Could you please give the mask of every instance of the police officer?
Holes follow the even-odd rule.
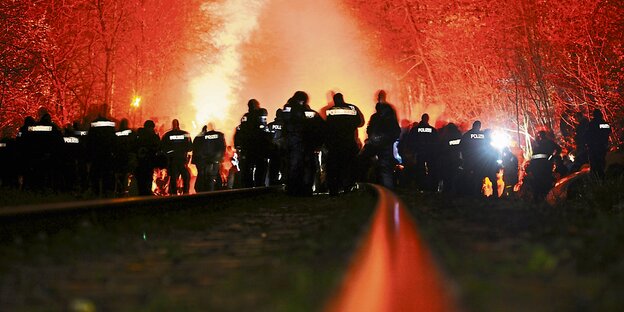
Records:
[[[136,143],[136,134],[133,130],[129,128],[129,122],[125,117],[119,122],[119,127],[116,133],[115,156],[115,191],[120,196],[128,196],[129,193],[130,179],[133,174],[136,167],[136,157],[134,144]]]
[[[443,127],[439,137],[440,155],[439,167],[440,171],[440,185],[439,189],[443,192],[448,193],[457,193],[457,180],[460,174],[461,162],[460,144],[462,135],[458,127],[454,123],[450,123]]]
[[[32,145],[31,153],[33,162],[30,164],[33,169],[29,178],[31,184],[36,190],[53,189],[59,185],[61,175],[59,163],[63,141],[62,133],[58,126],[52,122],[51,117],[48,113],[44,113],[39,122],[35,126],[28,127],[28,131]]]
[[[276,110],[276,118],[267,126],[271,137],[271,148],[269,154],[269,181],[270,185],[277,185],[283,183],[286,170],[286,166],[285,168],[286,161],[284,160],[286,152],[285,142],[283,134],[283,129],[282,108]]]
[[[190,185],[190,175],[186,166],[189,160],[189,156],[188,153],[192,151],[192,141],[188,132],[180,129],[179,122],[176,118],[172,122],[172,129],[164,134],[162,138],[163,149],[167,158],[167,170],[169,174],[169,191],[170,195],[177,195],[178,193],[177,181],[180,176],[183,182],[182,194],[188,194]]]
[[[484,161],[483,152],[487,143],[485,135],[481,129],[481,122],[477,120],[473,123],[472,128],[463,135],[461,139],[460,148],[462,159],[462,163],[464,175],[464,191],[467,195],[476,196],[480,193],[483,180],[485,176],[484,169],[485,162]]]
[[[63,132],[63,143],[61,161],[61,166],[63,174],[62,177],[62,183],[61,187],[63,191],[68,192],[75,191],[78,185],[79,178],[78,165],[78,159],[82,154],[84,152],[81,147],[81,137],[77,136],[73,127],[71,124],[67,124]]]
[[[589,160],[591,171],[598,178],[603,179],[605,175],[606,163],[606,156],[609,146],[609,137],[612,131],[609,123],[604,120],[602,113],[599,109],[595,109],[592,113],[592,117],[593,117],[588,126],[586,134],[586,142],[589,156]]]
[[[386,102],[386,91],[380,90],[377,95],[378,100],[375,106],[376,111],[371,117],[367,129],[368,138],[359,156],[361,162],[366,161],[372,157],[376,157],[378,161],[378,178],[381,185],[392,189],[394,186],[394,168],[396,161],[394,157],[394,144],[401,132],[396,113],[392,105]],[[363,166],[360,171],[364,172],[369,170]]]
[[[21,188],[28,189],[32,188],[30,184],[33,168],[31,164],[33,163],[33,150],[35,146],[32,141],[30,133],[28,129],[36,124],[36,120],[31,116],[25,117],[23,125],[18,130],[15,142],[16,144],[16,163],[18,171],[18,181],[21,176]]]
[[[197,192],[206,191],[215,191],[215,185],[222,186],[222,182],[220,172],[221,163],[223,160],[226,146],[223,132],[215,131],[213,123],[208,123],[200,134],[193,141],[193,163],[197,166],[198,172],[196,187]]]
[[[155,130],[155,123],[151,120],[146,120],[144,124],[143,128],[139,128],[137,132],[137,139],[135,143],[137,162],[136,175],[138,191],[141,196],[153,195],[152,188],[153,176],[154,170],[159,166],[157,156],[161,149],[161,142],[159,137]]]
[[[325,143],[328,152],[327,161],[327,183],[330,195],[336,195],[340,192],[348,192],[355,184],[355,167],[356,159],[359,149],[357,139],[357,128],[364,126],[364,118],[358,107],[352,104],[345,103],[342,93],[336,93],[333,97],[334,105],[326,110],[327,119],[326,122],[326,131],[327,135]]]
[[[546,196],[552,187],[554,182],[553,167],[555,156],[561,153],[561,147],[548,137],[546,131],[539,131],[537,135],[535,143],[533,147],[533,154],[530,162],[527,168],[528,181],[533,191],[535,200],[543,200]]]
[[[518,162],[518,158],[513,154],[509,147],[504,147],[502,151],[501,158],[503,169],[503,179],[505,186],[504,191],[502,195],[508,197],[513,196],[514,192],[515,185],[519,182],[518,172],[519,172]]]
[[[581,112],[577,112],[575,115],[577,122],[575,129],[574,141],[576,146],[575,153],[575,157],[573,165],[571,169],[572,173],[578,171],[584,164],[588,163],[587,138],[586,134],[589,126],[589,120]]]
[[[260,103],[255,99],[248,100],[248,112],[241,118],[241,122],[235,134],[235,145],[239,153],[240,158],[241,176],[244,187],[265,186],[268,150],[270,145],[270,134],[267,127],[267,110],[260,107]]]
[[[114,191],[114,156],[116,139],[115,130],[115,122],[105,117],[107,114],[108,106],[105,104],[100,107],[99,115],[91,124],[87,136],[87,141],[90,163],[90,170],[91,186],[94,193],[100,196],[109,197],[113,195]]]
[[[438,134],[436,129],[429,125],[429,114],[423,114],[419,123],[413,125],[406,138],[408,141],[408,148],[412,148],[412,153],[415,157],[415,162],[414,173],[416,176],[416,180],[421,190],[425,190],[432,191],[437,185],[436,170],[434,162],[437,155],[438,141]]]
[[[321,147],[323,141],[324,129],[324,122],[318,113],[310,108],[308,104],[308,95],[302,91],[297,91],[283,108],[284,128],[288,157],[288,165],[286,189],[288,194],[298,196],[307,196],[312,195],[315,176],[318,169],[318,162],[315,156],[315,151]]]

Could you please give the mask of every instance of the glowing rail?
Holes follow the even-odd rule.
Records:
[[[407,212],[402,202],[391,192],[380,186],[372,185],[379,197],[374,217],[370,229],[351,264],[338,294],[330,302],[326,311],[354,312],[429,311],[456,311],[456,305],[449,294],[429,252],[417,233],[415,224]]]

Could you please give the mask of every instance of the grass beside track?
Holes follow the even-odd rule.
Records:
[[[602,183],[592,181],[593,186],[583,185],[577,197],[554,208],[544,204],[533,204],[521,201],[453,198],[436,194],[423,194],[402,190],[398,192],[418,222],[421,231],[442,266],[457,285],[461,301],[466,311],[624,311],[624,303],[621,296],[624,291],[624,203],[624,181],[620,178],[613,178]]]
[[[233,200],[208,207],[195,207],[151,215],[131,215],[120,218],[99,218],[94,213],[77,218],[68,226],[53,232],[33,229],[31,233],[17,234],[0,244],[0,311],[40,311],[87,310],[92,307],[100,311],[315,311],[321,309],[327,298],[338,284],[361,235],[368,225],[376,200],[370,193],[362,191],[339,197],[294,198],[274,193]]]

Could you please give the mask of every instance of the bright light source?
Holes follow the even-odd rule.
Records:
[[[497,131],[493,131],[490,144],[494,147],[500,150],[511,145],[511,136],[508,134],[503,132]]]
[[[141,101],[141,97],[139,96],[135,96],[133,99],[132,103],[131,104],[132,107],[137,108],[140,106]]]

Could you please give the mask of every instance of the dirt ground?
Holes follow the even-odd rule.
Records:
[[[0,243],[0,311],[319,311],[338,284],[362,233],[366,229],[376,201],[371,194],[363,191],[340,197],[293,198],[278,194],[267,194],[248,199],[241,199],[209,207],[194,207],[166,214],[133,216],[120,220],[100,220],[94,215],[78,218],[63,230],[53,233],[42,231],[13,236],[11,241]]]

